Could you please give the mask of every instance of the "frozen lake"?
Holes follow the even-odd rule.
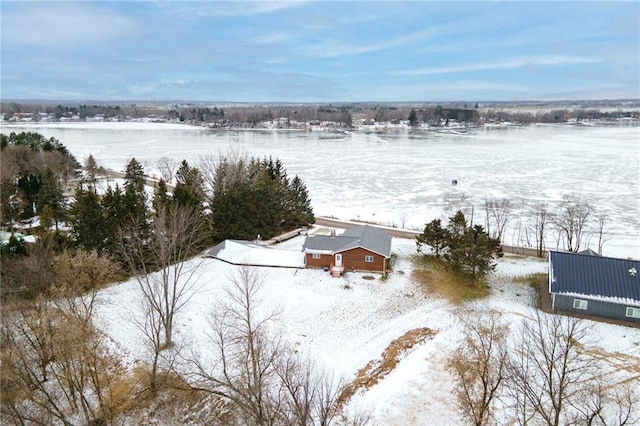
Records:
[[[17,131],[37,131],[48,137],[57,137],[82,163],[90,153],[104,167],[122,171],[132,156],[143,163],[148,174],[157,174],[156,165],[159,158],[166,157],[196,165],[203,155],[239,152],[258,157],[272,156],[282,160],[290,176],[298,174],[307,185],[316,215],[334,216],[343,219],[371,220],[384,224],[420,229],[435,217],[445,219],[448,215],[444,200],[447,196],[467,196],[466,207],[474,206],[476,219],[482,224],[482,204],[487,198],[506,198],[520,210],[541,201],[549,202],[552,210],[568,194],[591,203],[596,213],[606,215],[611,238],[604,246],[604,255],[640,258],[640,127],[541,125],[494,130],[479,130],[466,133],[443,133],[423,131],[399,131],[395,133],[352,133],[344,134],[286,131],[215,131],[197,127],[139,123],[81,123],[1,126],[2,133]],[[516,217],[512,222],[505,243],[517,246]],[[554,249],[556,244],[551,235],[547,245]],[[457,179],[458,185],[452,188],[451,179]],[[589,245],[597,249],[597,241]]]

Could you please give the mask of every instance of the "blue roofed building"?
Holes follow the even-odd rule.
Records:
[[[591,251],[576,253],[549,251],[549,291],[551,295],[553,311],[570,312],[635,323],[640,324],[640,261],[600,256]]]

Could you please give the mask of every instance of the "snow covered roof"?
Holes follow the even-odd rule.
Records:
[[[360,247],[385,257],[390,257],[391,251],[391,237],[382,229],[368,225],[363,225],[347,229],[344,233],[338,236],[326,236],[322,235],[308,236],[303,246],[304,252],[329,253],[337,253]]]
[[[0,244],[4,245],[9,243],[9,242],[11,235],[13,235],[19,240],[21,240],[28,243],[33,243],[37,242],[35,236],[30,235],[26,235],[19,233],[12,233],[4,231],[0,231]]]
[[[615,303],[628,303],[632,301],[636,304],[640,302],[640,261],[599,256],[594,256],[589,254],[573,253],[551,251],[549,259],[550,269],[550,292],[577,295],[583,295],[598,298],[606,299]]]
[[[205,256],[216,258],[232,264],[240,265],[267,266],[298,268],[304,268],[304,252],[297,250],[285,250],[253,243],[248,241],[238,240],[225,240],[208,251]]]

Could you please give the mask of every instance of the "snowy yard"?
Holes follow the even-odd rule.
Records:
[[[391,373],[366,392],[357,392],[346,407],[346,411],[364,410],[372,413],[372,425],[422,425],[428,418],[430,424],[459,424],[463,421],[457,414],[451,394],[453,383],[450,374],[443,368],[447,358],[463,336],[459,317],[461,309],[427,293],[411,280],[411,263],[408,257],[416,250],[414,241],[395,238],[391,250],[399,255],[394,271],[387,281],[365,279],[366,273],[350,273],[341,278],[332,278],[325,271],[315,270],[262,267],[265,279],[261,292],[264,309],[278,309],[277,323],[292,349],[351,381],[356,372],[370,361],[377,359],[390,342],[411,329],[425,326],[438,332],[433,338],[413,348]],[[178,343],[206,352],[207,345],[208,316],[219,299],[223,297],[228,278],[238,267],[215,259],[198,257],[189,263],[200,264],[197,293],[177,318],[176,334]],[[533,316],[533,292],[527,285],[514,283],[513,278],[547,270],[546,262],[505,255],[490,278],[491,293],[488,298],[467,304],[473,309],[489,308],[499,310],[508,324],[515,326],[523,319]],[[130,280],[102,290],[96,318],[98,326],[108,334],[128,364],[145,359],[146,353],[140,333],[130,320],[140,302],[136,280]],[[640,329],[593,322],[593,332],[598,341],[598,350],[623,354],[612,358],[608,367],[622,378],[638,377],[640,365]],[[287,249],[299,248],[305,238],[301,236],[284,243]]]

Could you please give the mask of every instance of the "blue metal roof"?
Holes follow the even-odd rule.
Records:
[[[640,302],[640,261],[589,255],[585,254],[550,251],[550,293],[569,293],[582,294],[586,296],[598,296],[629,299]]]

